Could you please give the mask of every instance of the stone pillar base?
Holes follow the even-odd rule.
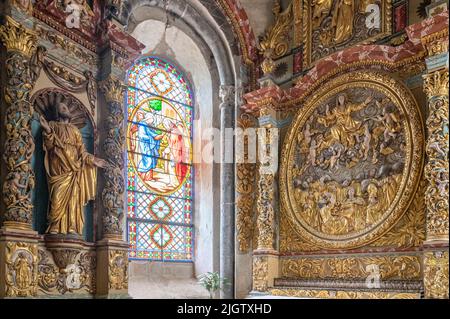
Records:
[[[425,298],[430,299],[445,299],[449,298],[449,242],[426,241],[424,244],[424,286]]]
[[[96,298],[114,299],[121,298],[131,298],[128,294],[128,244],[124,241],[106,238],[97,243],[97,281]]]
[[[255,251],[253,258],[253,283],[252,292],[266,292],[274,286],[274,279],[278,277],[279,273],[279,259],[278,255],[276,251],[270,252],[266,251],[262,252]]]
[[[36,231],[23,229],[12,228],[5,226],[0,229],[0,298],[15,298],[20,297],[25,298],[36,297],[38,285],[38,241],[39,237]]]

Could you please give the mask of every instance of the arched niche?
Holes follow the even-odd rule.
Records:
[[[39,116],[44,116],[47,121],[55,120],[55,106],[60,102],[66,103],[73,117],[71,123],[78,127],[82,135],[83,141],[88,152],[94,154],[95,152],[96,126],[90,112],[80,100],[71,94],[63,90],[55,88],[46,88],[38,91],[31,97],[31,103],[35,111],[31,124],[32,132],[35,144],[35,149],[32,161],[32,167],[35,174],[35,187],[32,194],[33,212],[33,229],[44,235],[48,226],[48,222],[47,218],[49,197],[47,179],[44,164],[44,155],[42,133],[42,129],[39,120]],[[85,208],[85,224],[83,232],[83,237],[86,242],[94,242],[96,233],[94,221],[96,218],[94,203],[92,200]]]

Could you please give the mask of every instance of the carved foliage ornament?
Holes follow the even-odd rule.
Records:
[[[383,74],[374,72],[354,72],[337,77],[326,84],[309,99],[298,113],[285,139],[282,155],[280,182],[281,197],[288,221],[297,233],[307,241],[322,248],[337,249],[360,247],[372,242],[391,229],[406,211],[416,191],[421,174],[424,133],[419,109],[410,92],[393,79]]]
[[[290,278],[315,279],[366,279],[371,273],[371,265],[376,265],[379,269],[380,279],[385,280],[421,280],[421,258],[418,256],[371,256],[369,257],[309,258],[287,259],[282,259],[281,266],[282,276]]]
[[[18,223],[24,228],[31,224],[32,214],[31,191],[34,187],[34,174],[31,167],[31,160],[34,150],[34,143],[31,130],[32,107],[29,100],[29,95],[40,72],[42,66],[40,62],[45,54],[45,50],[42,46],[36,49],[36,35],[30,30],[23,27],[8,16],[6,16],[6,23],[0,27],[0,39],[7,49],[6,70],[5,100],[7,104],[5,115],[5,124],[6,136],[3,157],[6,163],[7,173],[6,180],[3,186],[3,198],[6,206],[5,223]]]
[[[124,93],[124,86],[122,82],[116,79],[109,78],[101,83],[100,87],[106,98],[108,105],[108,111],[106,127],[107,129],[107,135],[104,141],[103,146],[104,151],[110,165],[104,171],[106,183],[102,193],[102,200],[106,213],[103,217],[103,226],[104,234],[112,234],[118,237],[122,234],[121,220],[123,216],[123,195],[125,188],[123,172],[124,164],[123,158],[124,154],[125,136],[123,125],[124,121],[123,101]]]
[[[449,144],[449,133],[448,129],[449,125],[448,114],[449,110],[448,91],[449,71],[437,71],[424,77],[424,89],[429,99],[429,114],[426,123],[428,134],[428,138],[426,148],[426,152],[428,159],[425,169],[425,176],[429,183],[425,196],[427,204],[427,240],[437,240],[441,239],[448,240],[449,228],[449,217],[448,213],[449,209],[448,197],[449,191],[449,164],[448,160]]]
[[[7,242],[6,261],[6,296],[11,297],[23,297],[36,296],[37,291],[38,271],[37,261],[38,259],[37,244],[18,242]]]
[[[242,130],[242,134],[241,141],[244,140],[243,145],[242,155],[238,154],[235,156],[242,156],[237,166],[236,178],[237,182],[236,188],[237,196],[236,204],[237,206],[236,220],[237,238],[239,245],[239,250],[242,252],[247,252],[251,244],[254,231],[254,208],[255,176],[256,164],[248,162],[248,148],[250,136],[246,135],[246,129],[253,127],[255,123],[247,116],[244,116],[238,121],[238,125]],[[237,148],[242,146],[236,144]]]
[[[69,249],[60,249],[54,252],[52,257],[50,253],[43,249],[39,249],[39,262],[38,266],[39,272],[39,290],[47,294],[61,294],[72,293],[80,290],[84,290],[91,294],[95,292],[95,278],[96,262],[95,253],[78,249]]]
[[[253,290],[258,291],[266,291],[268,287],[268,262],[266,257],[254,257],[253,264],[253,276],[252,280],[253,286]]]

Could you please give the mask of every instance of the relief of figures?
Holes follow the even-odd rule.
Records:
[[[310,18],[305,21],[312,21],[311,28],[311,45],[306,46],[311,47],[312,61],[317,60],[325,56],[330,54],[343,47],[348,46],[375,36],[383,31],[384,16],[382,11],[387,10],[381,1],[377,0],[310,0]]]
[[[392,204],[401,181],[405,154],[405,139],[402,124],[402,116],[394,104],[386,97],[373,90],[349,89],[328,100],[314,110],[297,136],[296,156],[293,169],[294,177],[295,198],[301,210],[296,212],[296,216],[318,232],[330,235],[343,235],[361,232],[380,222],[384,214]]]

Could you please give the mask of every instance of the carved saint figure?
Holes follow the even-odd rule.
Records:
[[[81,134],[78,128],[70,123],[71,115],[68,106],[62,102],[56,106],[57,120],[48,122],[43,116],[39,117],[43,130],[43,146],[45,153],[44,163],[47,174],[49,188],[50,206],[48,215],[49,221],[48,233],[54,234],[58,233],[67,234],[82,234],[84,223],[83,207],[90,200],[94,199],[96,188],[96,167],[106,168],[107,162],[92,155],[87,152],[83,143]]]
[[[331,26],[334,31],[334,43],[339,44],[347,40],[352,36],[353,32],[353,18],[354,14],[355,6],[354,0],[338,0],[334,7],[332,22]]]
[[[312,2],[313,10],[312,18],[314,26],[315,27],[319,27],[324,18],[328,15],[331,9],[333,2],[333,0],[315,0]]]
[[[330,140],[326,141],[326,145],[332,145],[335,141],[345,146],[346,148],[351,147],[355,144],[355,137],[361,131],[362,122],[356,120],[352,117],[352,113],[363,109],[372,101],[372,97],[368,97],[363,103],[355,104],[346,102],[346,98],[345,95],[339,95],[337,102],[337,106],[330,112],[327,107],[326,116],[318,119],[318,122],[327,127],[331,127],[330,131],[331,133]]]
[[[16,280],[16,284],[17,286],[20,290],[27,289],[31,283],[32,274],[31,271],[31,267],[28,260],[25,256],[23,252],[19,253],[14,263],[15,276]]]

